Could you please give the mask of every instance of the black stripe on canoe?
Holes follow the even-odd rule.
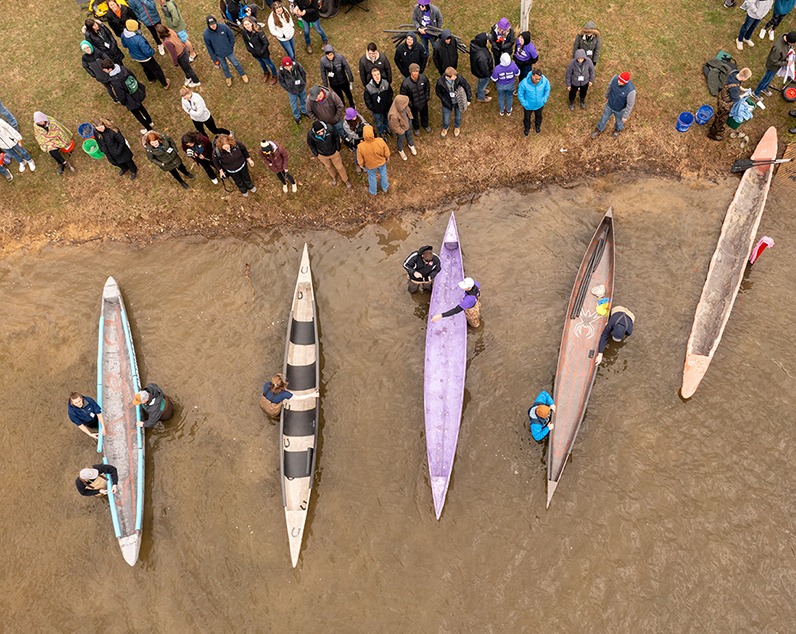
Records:
[[[283,432],[285,436],[299,437],[315,435],[316,425],[316,407],[309,410],[300,410],[284,409],[284,427]]]
[[[310,476],[312,467],[313,448],[309,448],[305,451],[284,451],[284,476],[290,479],[306,477]]]
[[[287,378],[289,390],[294,391],[298,391],[312,389],[316,388],[316,362],[309,365],[287,365]]]
[[[315,326],[313,321],[298,321],[292,319],[290,338],[291,343],[298,345],[310,345],[315,343]]]

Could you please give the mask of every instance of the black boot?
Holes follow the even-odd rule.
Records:
[[[790,116],[795,117],[796,117],[796,110],[790,110],[789,113]]]
[[[792,128],[791,128],[787,131],[791,134],[796,134],[796,127]]]

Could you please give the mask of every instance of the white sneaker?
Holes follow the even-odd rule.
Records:
[[[22,173],[24,172],[26,167],[26,163],[25,162],[21,162],[20,164],[19,162],[19,172]]]
[[[407,161],[408,159],[408,158],[404,151],[402,150],[398,152],[400,157],[403,159],[401,160]]]
[[[285,183],[282,187],[283,193],[288,193],[288,185],[286,184]]]
[[[249,191],[252,193],[256,193],[257,189],[256,187],[252,187]]]
[[[211,178],[211,183],[215,185],[218,185],[219,182],[217,178],[213,178],[212,180]]]
[[[291,191],[294,193],[298,192],[297,191],[297,186],[294,182],[291,186]]]
[[[141,135],[145,135],[148,131],[147,129],[140,129],[140,133]]]
[[[753,41],[745,38],[744,43],[751,47],[754,47],[755,45]]]
[[[736,40],[736,46],[739,51],[742,51],[743,49],[743,45],[742,41],[738,40]]]
[[[773,41],[775,40],[775,33],[773,29],[769,31],[769,38],[772,42]]]
[[[33,172],[36,170],[36,166],[34,161],[32,159],[27,162],[28,164],[28,166],[31,172]]]
[[[768,31],[764,28],[762,28],[759,34],[759,38],[762,39],[764,39],[766,35],[766,31]]]
[[[189,80],[189,83],[186,85],[190,88],[195,88],[201,86],[201,82],[194,82]]]
[[[158,46],[158,51],[161,56],[164,56],[165,54],[165,50],[163,45],[161,44],[159,45]]]
[[[414,145],[410,146],[409,145],[410,152],[415,156],[417,155],[417,151]]]

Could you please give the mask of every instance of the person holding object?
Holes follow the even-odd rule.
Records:
[[[111,484],[111,493],[117,494],[118,473],[115,466],[108,464],[96,464],[89,468],[85,468],[81,470],[78,477],[75,482],[76,487],[81,496],[89,496],[108,495],[108,484]]]
[[[441,136],[446,137],[450,126],[452,113],[454,120],[454,136],[459,137],[463,112],[470,104],[472,97],[471,89],[467,81],[458,74],[455,68],[449,66],[438,80],[435,89],[436,94],[441,101],[442,111],[442,125]]]
[[[635,320],[635,315],[628,309],[622,306],[616,306],[611,309],[609,320],[601,335],[598,346],[598,353],[595,358],[595,364],[599,364],[603,357],[604,350],[608,342],[609,338],[616,342],[620,342],[632,334]]]
[[[192,88],[198,87],[201,83],[190,61],[190,54],[188,48],[180,39],[176,32],[162,24],[157,24],[156,30],[161,38],[164,47],[169,53],[174,65],[180,68],[183,72],[185,76],[185,80],[184,85]]]
[[[88,396],[84,396],[77,392],[73,392],[69,395],[68,404],[68,416],[71,422],[77,426],[81,431],[92,438],[97,439],[100,431],[104,431],[104,422],[101,409],[97,402]]]
[[[408,275],[408,285],[407,289],[409,293],[413,294],[419,291],[432,290],[434,279],[441,270],[441,262],[439,256],[434,253],[431,245],[425,245],[409,255],[405,261],[403,266]]]
[[[742,68],[744,69],[731,71],[726,77],[725,84],[719,92],[717,96],[717,106],[715,115],[707,136],[710,139],[717,141],[723,140],[723,134],[728,116],[733,107],[741,98],[745,89],[740,83],[750,78],[752,74],[750,68]]]
[[[543,390],[539,394],[531,407],[528,411],[529,423],[529,428],[533,437],[537,442],[541,442],[554,428],[554,423],[551,422],[552,414],[556,409],[553,399],[548,392]]]
[[[445,317],[449,317],[464,311],[468,325],[474,328],[478,328],[481,322],[480,317],[480,285],[473,278],[467,277],[458,283],[459,288],[465,292],[464,297],[458,305],[449,310],[431,317],[431,322],[436,322]]]
[[[754,90],[754,95],[759,98],[763,94],[770,97],[772,93],[768,86],[781,68],[787,65],[788,56],[791,51],[791,47],[796,41],[796,31],[792,31],[787,34],[780,37],[773,45],[766,60],[766,71],[758,85]]]
[[[167,421],[171,419],[174,412],[172,400],[154,383],[148,383],[144,389],[136,393],[132,402],[132,406],[141,406],[146,414],[146,420],[138,421],[137,425],[140,427],[151,428],[161,421]]]
[[[498,65],[503,54],[506,53],[511,56],[514,48],[516,39],[515,34],[510,22],[507,18],[503,17],[491,28],[488,36],[494,61],[494,65]]]
[[[293,193],[297,192],[297,185],[295,180],[288,170],[288,155],[286,150],[276,142],[264,140],[260,142],[261,156],[267,167],[276,174],[282,184],[283,193],[287,193],[289,183]]]
[[[204,134],[198,131],[194,131],[184,134],[181,140],[181,145],[183,150],[189,158],[193,159],[195,163],[202,167],[213,185],[218,185],[218,175],[211,159],[212,155],[212,144],[209,138]]]
[[[443,18],[440,9],[436,6],[431,4],[429,0],[417,0],[417,6],[413,9],[412,16],[412,21],[418,34],[420,35],[420,43],[428,53],[429,47],[435,37],[426,31],[427,27],[441,28]]]
[[[606,100],[605,109],[595,129],[591,134],[591,138],[595,138],[603,132],[612,115],[615,120],[615,129],[612,137],[618,137],[621,131],[624,130],[625,124],[629,118],[634,106],[636,98],[636,90],[629,72],[624,72],[613,77],[609,83],[605,96]]]

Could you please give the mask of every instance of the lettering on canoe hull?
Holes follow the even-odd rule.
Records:
[[[296,538],[300,537],[302,530],[301,528],[297,527],[293,527],[291,530],[291,536],[295,538]]]

